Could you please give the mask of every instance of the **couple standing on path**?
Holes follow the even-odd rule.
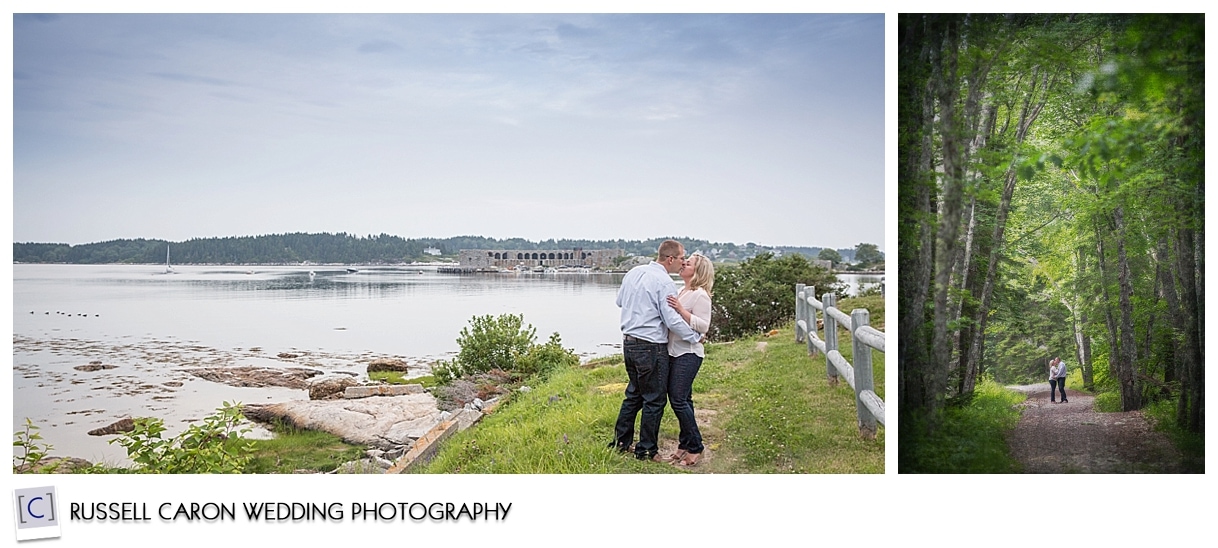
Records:
[[[1056,389],[1060,387],[1061,403],[1068,403],[1066,392],[1066,382],[1067,370],[1065,362],[1062,361],[1060,357],[1055,357],[1050,363],[1049,377],[1051,403],[1056,403]]]
[[[642,411],[638,443],[634,445],[634,455],[641,460],[667,461],[680,466],[695,466],[704,450],[691,399],[693,382],[705,356],[702,342],[710,326],[711,303],[710,293],[714,278],[713,266],[707,257],[695,254],[686,259],[683,245],[674,240],[666,240],[659,245],[656,261],[631,269],[623,279],[616,303],[621,309],[621,329],[623,336],[623,353],[629,381],[615,426],[614,441],[609,445],[623,452],[630,451],[634,438],[636,416]],[[666,403],[670,402],[680,426],[678,451],[666,457],[660,457],[658,443],[660,423]],[[685,287],[678,293],[670,275],[676,273],[685,281]]]

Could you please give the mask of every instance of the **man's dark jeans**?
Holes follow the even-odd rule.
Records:
[[[704,448],[701,436],[695,418],[694,408],[692,402],[692,384],[704,359],[693,353],[686,353],[671,359],[671,367],[668,386],[668,394],[673,411],[679,421],[680,429],[678,449],[697,454],[703,452]]]
[[[652,343],[627,337],[623,342],[623,352],[629,381],[615,427],[615,445],[621,449],[628,447],[633,440],[635,418],[641,409],[642,417],[639,432],[639,440],[635,447],[635,455],[641,459],[649,459],[658,452],[658,437],[661,420],[667,400],[666,392],[669,369],[669,359],[666,343]]]
[[[1067,402],[1066,389],[1066,377],[1057,377],[1058,388],[1060,389],[1061,401],[1063,402]]]

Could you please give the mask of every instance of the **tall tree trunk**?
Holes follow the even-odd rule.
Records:
[[[1080,293],[1077,286],[1077,281],[1086,275],[1086,263],[1081,247],[1076,249],[1075,268],[1076,282],[1073,294],[1073,303],[1072,312],[1077,361],[1082,376],[1084,389],[1089,390],[1093,388],[1094,378],[1091,362],[1090,336],[1086,332],[1087,320],[1086,307],[1080,305],[1079,300]]]
[[[974,196],[970,202],[964,252],[956,276],[959,280],[959,286],[967,292],[970,288],[970,283],[974,278],[971,271],[973,268],[971,258],[975,246],[974,235],[976,228],[976,213],[977,201]],[[967,360],[967,341],[971,341],[972,325],[960,325],[957,329],[953,343],[956,354],[958,376],[958,383],[957,392],[965,395],[964,382]],[[972,311],[971,300],[963,293],[958,299],[952,321],[958,320],[964,313]]]
[[[1201,318],[1199,299],[1201,288],[1195,277],[1202,275],[1197,263],[1193,229],[1178,230],[1177,245],[1176,277],[1180,282],[1182,296],[1180,300],[1179,314],[1183,337],[1183,344],[1178,355],[1182,357],[1180,367],[1181,395],[1176,419],[1180,426],[1192,432],[1203,432],[1204,388]]]
[[[926,305],[932,281],[934,254],[934,223],[937,213],[933,167],[933,138],[935,78],[930,70],[940,44],[931,31],[933,16],[903,15],[900,20],[901,77],[899,81],[902,91],[898,114],[906,130],[901,133],[899,182],[900,238],[903,243],[898,249],[898,290],[901,336],[898,340],[898,396],[903,455],[905,448],[911,449],[916,445],[903,440],[915,439],[934,426],[937,395],[930,383],[932,364],[930,356],[931,343],[930,316]]]
[[[1154,257],[1156,264],[1156,284],[1158,292],[1166,302],[1173,331],[1173,335],[1179,334],[1182,338],[1186,328],[1186,324],[1176,288],[1176,277],[1173,272],[1179,266],[1170,253],[1166,235],[1161,235],[1157,242]],[[1164,367],[1164,381],[1166,385],[1170,385],[1181,377],[1181,373],[1187,370],[1186,360],[1188,356],[1174,353],[1175,359]]]
[[[1142,408],[1142,400],[1135,357],[1136,355],[1132,300],[1133,290],[1125,243],[1126,235],[1123,206],[1118,206],[1114,209],[1113,217],[1117,232],[1118,276],[1120,324],[1120,348],[1118,352],[1118,378],[1120,385],[1122,408],[1125,412]]]
[[[1117,364],[1117,357],[1120,352],[1121,342],[1118,333],[1116,320],[1112,312],[1111,299],[1108,288],[1108,271],[1104,240],[1105,236],[1101,228],[1101,223],[1098,218],[1095,222],[1096,241],[1098,258],[1097,264],[1099,272],[1102,304],[1104,312],[1109,344],[1108,361],[1110,378],[1119,378]]]
[[[1079,362],[1085,390],[1090,390],[1094,388],[1094,373],[1092,361],[1091,344],[1091,336],[1084,331],[1080,334],[1081,340],[1081,344]],[[1080,313],[1079,323],[1083,326],[1088,326],[1088,320],[1085,310]]]
[[[951,348],[947,327],[951,312],[948,305],[951,273],[960,247],[958,237],[961,215],[965,171],[964,152],[966,145],[957,115],[956,102],[959,92],[957,69],[959,21],[950,19],[943,33],[940,63],[935,66],[936,89],[939,108],[938,132],[941,142],[943,173],[943,187],[935,249],[932,352],[931,372],[929,385],[941,398],[946,390]]]

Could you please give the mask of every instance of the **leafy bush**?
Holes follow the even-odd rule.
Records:
[[[834,274],[823,268],[814,266],[802,255],[794,254],[775,259],[771,253],[763,253],[732,268],[723,268],[716,271],[712,309],[712,324],[707,337],[712,340],[728,340],[777,328],[793,321],[795,313],[795,286],[799,283],[815,286],[818,296],[828,292],[843,294],[846,287],[839,282]]]
[[[13,458],[13,471],[16,473],[42,470],[36,470],[38,463],[47,457],[53,446],[48,443],[42,442],[42,435],[38,432],[39,427],[33,424],[27,416],[24,430],[20,430],[14,433],[14,440],[13,444],[15,448]],[[17,454],[18,449],[22,452],[19,458]]]
[[[217,412],[203,420],[201,424],[192,424],[188,429],[177,436],[167,439],[162,438],[162,434],[166,429],[162,420],[154,418],[138,418],[134,420],[135,429],[109,442],[119,444],[126,448],[128,456],[139,466],[137,471],[147,473],[240,473],[251,458],[252,444],[249,440],[242,439],[240,435],[249,431],[249,427],[238,427],[243,420],[240,403],[224,402]]]
[[[945,410],[942,422],[934,432],[928,435],[920,425],[901,424],[902,436],[899,446],[899,473],[1009,473],[1018,471],[1018,464],[1010,457],[1005,435],[1018,424],[1020,413],[1014,406],[1026,399],[1025,395],[1007,390],[987,378],[977,385],[973,396],[966,405],[950,407]]]
[[[1099,412],[1122,412],[1121,396],[1119,392],[1102,392],[1095,395],[1094,406],[1095,410]]]
[[[876,282],[876,283],[861,285],[856,295],[857,297],[878,296],[884,296],[884,282]]]
[[[437,383],[446,384],[463,377],[479,375],[495,370],[503,371],[524,376],[543,374],[557,367],[572,364],[578,364],[578,357],[571,351],[562,347],[558,333],[554,333],[545,345],[536,345],[535,329],[532,325],[524,323],[522,315],[505,314],[495,317],[489,315],[472,317],[469,327],[463,328],[457,340],[460,350],[454,360],[442,361],[432,369]]]
[[[550,337],[549,341],[543,345],[533,345],[519,360],[516,371],[524,375],[539,375],[543,376],[558,368],[575,366],[579,365],[579,358],[570,350],[563,348],[559,334],[555,332]]]
[[[455,359],[441,364],[435,373],[437,379],[444,383],[463,376],[484,373],[493,369],[512,370],[519,356],[523,355],[535,342],[535,327],[524,324],[522,315],[504,314],[497,317],[489,315],[472,317],[468,327],[463,328],[457,340],[460,350]]]

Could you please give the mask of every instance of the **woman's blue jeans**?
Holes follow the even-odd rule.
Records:
[[[678,449],[693,453],[701,453],[704,449],[701,436],[696,422],[694,408],[692,402],[692,385],[704,359],[693,353],[687,353],[671,358],[668,381],[668,397],[670,405],[679,422],[680,429]]]

